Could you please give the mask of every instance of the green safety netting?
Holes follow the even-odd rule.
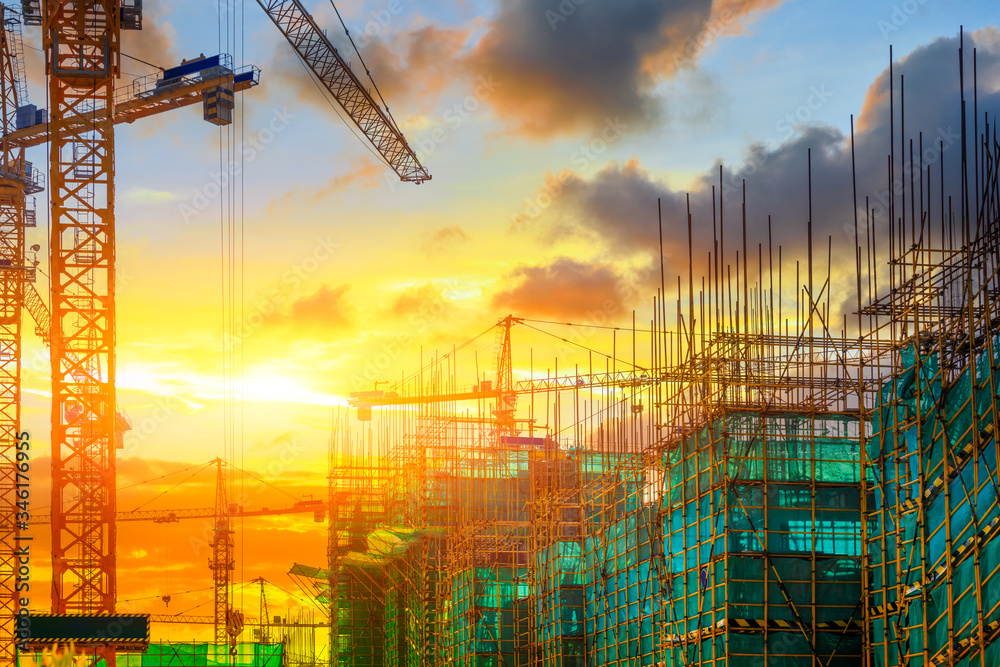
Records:
[[[856,667],[861,664],[862,648],[861,636],[855,635],[843,635],[832,633],[818,633],[808,638],[800,632],[778,632],[768,633],[766,648],[770,664],[779,664],[783,667],[814,667],[813,647],[818,655],[823,656],[821,664],[833,667]],[[730,661],[738,664],[741,659],[750,661],[763,655],[765,650],[764,634],[750,634],[730,633],[727,637],[717,639],[718,649],[727,651],[730,657]],[[706,651],[704,655],[711,655],[709,646],[705,646]]]
[[[847,415],[768,414],[733,412],[685,436],[665,457],[666,469],[661,516],[663,562],[671,585],[661,594],[662,618],[673,635],[684,636],[727,620],[765,621],[839,622],[861,619],[863,526],[861,514],[861,471],[860,428],[857,418]],[[673,648],[666,662],[680,664],[764,656],[764,633],[723,631],[713,638],[690,642],[685,649]],[[810,641],[825,664],[856,664],[862,654],[858,635],[831,642],[840,633],[810,632]],[[808,641],[804,652],[788,641],[787,664],[813,664]],[[782,633],[768,633],[771,643]]]
[[[236,655],[230,655],[230,646],[205,643],[179,643],[160,642],[151,644],[145,652],[117,653],[116,658],[116,667],[225,667],[232,665],[239,667],[283,667],[286,656],[283,643],[262,644],[258,643],[236,643]],[[41,655],[20,655],[21,661],[29,657],[36,665],[41,664]],[[104,660],[97,660],[95,667],[104,667]]]
[[[542,581],[535,595],[536,626],[545,650],[556,648],[564,656],[571,650],[576,655],[575,648],[583,648],[582,643],[559,642],[574,637],[581,638],[585,636],[585,584],[583,547],[580,542],[560,541],[536,554],[536,569],[542,574],[536,577]]]
[[[504,566],[495,566],[469,569],[454,576],[451,585],[452,595],[451,614],[453,658],[460,661],[474,655],[482,654],[513,655],[516,651],[519,636],[528,634],[531,612],[529,596],[528,568],[519,568]]]
[[[876,651],[877,664],[900,665],[899,655],[927,650],[933,657],[948,648],[950,639],[968,639],[980,622],[980,606],[994,610],[983,619],[987,624],[1000,617],[993,602],[1000,597],[1000,541],[976,538],[982,534],[994,537],[999,517],[993,404],[997,392],[996,373],[1000,360],[1000,337],[991,337],[959,375],[947,382],[936,351],[920,355],[913,343],[900,352],[901,371],[881,388],[868,453],[876,474],[871,516],[873,592],[869,606],[897,605],[900,610],[889,615],[889,623],[875,620],[875,640],[888,648]],[[978,558],[960,558],[963,545],[979,544]],[[983,448],[977,453],[973,451],[976,433]],[[927,630],[927,647],[924,646],[924,624]],[[897,549],[901,554],[901,567],[896,557]],[[899,597],[900,583],[906,592]],[[992,645],[987,652],[997,653]]]
[[[656,512],[652,507],[632,513],[611,525],[600,535],[587,539],[585,544],[586,598],[586,623],[597,664],[612,664],[619,659],[630,665],[652,665],[661,658],[653,652],[654,632],[658,632],[661,608],[660,584],[664,563],[656,554],[662,547],[656,547]]]
[[[691,434],[666,455],[662,501],[649,504],[651,486],[640,478],[621,479],[608,495],[624,512],[619,520],[580,539],[561,539],[531,555],[531,564],[468,568],[448,580],[449,599],[441,610],[417,611],[435,571],[411,560],[423,535],[416,531],[380,529],[367,535],[367,552],[348,555],[344,565],[361,579],[375,567],[385,575],[378,613],[351,603],[342,606],[340,624],[348,632],[360,622],[382,623],[386,660],[402,664],[420,660],[422,623],[439,622],[445,645],[434,649],[443,660],[462,665],[523,665],[534,650],[546,664],[616,664],[630,665],[683,664],[678,650],[660,647],[661,631],[682,634],[709,627],[723,619],[796,620],[784,596],[789,596],[802,621],[824,623],[855,618],[862,595],[860,561],[862,539],[859,426],[852,416],[768,415],[734,412]],[[518,455],[507,461],[509,473],[477,478],[471,469],[450,486],[456,502],[475,508],[480,521],[530,521],[533,476],[587,483],[606,471],[607,456],[576,451],[555,462]],[[716,656],[763,656],[763,634],[728,633],[688,646],[688,661]],[[811,639],[820,655],[834,665],[854,664],[861,652],[858,636],[821,632]],[[804,642],[772,631],[767,654],[784,655],[795,665]]]

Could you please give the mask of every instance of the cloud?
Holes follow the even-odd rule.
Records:
[[[688,101],[667,105],[655,94],[656,85],[696,61],[707,46],[717,39],[741,33],[746,23],[784,0],[615,0],[512,0],[498,3],[497,14],[490,20],[476,17],[459,26],[430,25],[421,17],[396,17],[369,34],[367,26],[357,42],[366,65],[398,121],[407,126],[408,118],[423,118],[438,115],[434,104],[460,81],[478,93],[483,81],[490,81],[488,101],[510,129],[537,138],[594,131],[609,121],[623,123],[635,131],[651,125],[665,116],[695,123]],[[329,104],[291,48],[274,40],[272,61],[266,64],[295,98],[326,110]],[[707,100],[721,95],[711,81],[700,75],[685,85],[699,99],[698,106],[708,108]],[[333,45],[346,55],[354,50],[338,28],[327,31]],[[321,11],[317,19],[321,25],[337,25],[330,12]],[[355,64],[354,71],[367,83],[363,68]]]
[[[749,13],[775,6],[779,0],[727,1],[724,12],[714,12],[712,0],[618,0],[614,2],[553,0],[511,0],[501,3],[498,14],[467,60],[473,72],[495,78],[501,86],[490,101],[500,116],[508,121],[513,129],[537,138],[591,131],[616,118],[636,127],[647,127],[660,119],[664,106],[655,93],[657,83],[671,76],[699,55],[712,36],[705,34],[710,25],[717,25],[716,35],[738,32],[739,19]]]
[[[353,160],[352,168],[345,174],[339,174],[332,177],[321,187],[311,192],[310,197],[315,202],[320,201],[333,194],[353,188],[369,189],[379,187],[382,182],[382,176],[387,167],[370,156],[363,155]]]
[[[395,29],[358,43],[366,66],[386,103],[398,122],[405,122],[401,111],[405,109],[407,116],[431,111],[439,97],[456,83],[456,59],[469,35],[469,29],[425,25],[416,27]],[[290,94],[301,101],[315,106],[326,114],[333,99],[319,91],[316,80],[287,43],[275,41],[267,70],[276,74]],[[335,47],[351,61],[352,70],[377,99],[367,75],[354,56],[354,49],[338,31],[330,30],[328,36]]]
[[[718,208],[720,184],[719,164],[705,172],[690,190],[696,254],[712,247],[714,213],[720,236],[724,214],[726,263],[735,262],[735,251],[742,251],[742,184],[746,182],[747,253],[756,257],[758,241],[767,245],[770,215],[774,243],[794,252],[805,250],[809,212],[808,167],[811,150],[813,238],[825,266],[827,236],[833,237],[833,264],[854,267],[854,218],[850,138],[834,127],[812,124],[795,127],[789,139],[779,145],[751,144],[742,163],[724,169],[721,186],[725,208]],[[680,255],[686,265],[687,229],[685,193],[669,186],[633,159],[623,165],[612,162],[588,179],[573,171],[547,175],[535,202],[549,205],[515,219],[514,230],[534,231],[551,242],[572,234],[591,241],[607,253],[622,255],[657,251],[657,199],[662,200],[665,251]],[[941,143],[944,149],[945,194],[958,193],[961,147],[956,38],[939,39],[915,50],[894,66],[896,85],[896,189],[906,188],[907,219],[912,213],[908,142],[906,148],[907,165],[903,166],[899,116],[899,77],[905,77],[907,142],[913,139],[914,165],[913,184],[919,202],[920,174],[931,166],[931,185],[924,188],[934,196],[930,220],[939,227]],[[855,147],[860,217],[863,225],[866,194],[881,226],[885,224],[889,193],[886,159],[889,149],[888,71],[873,81],[857,123]],[[974,33],[978,56],[980,131],[983,113],[1000,113],[1000,33],[995,28]],[[920,170],[919,132],[924,139],[924,169]],[[903,197],[896,195],[897,216],[902,214]],[[967,58],[971,61],[972,39],[966,37]]]
[[[293,334],[308,335],[323,335],[340,332],[349,329],[354,325],[356,317],[356,308],[347,296],[351,285],[342,285],[334,288],[324,284],[312,295],[300,298],[293,302],[288,309],[270,316],[269,324],[292,330]]]
[[[123,56],[123,68],[129,71],[150,73],[154,71],[146,65],[135,60],[139,59],[160,67],[169,68],[180,64],[181,57],[177,55],[176,31],[171,23],[163,18],[166,13],[165,7],[159,7],[157,3],[146,3],[143,8],[143,27],[141,31],[123,30],[121,38],[121,48]],[[197,54],[190,54],[189,59]]]
[[[714,0],[712,4],[712,10],[709,22],[705,32],[710,40],[720,36],[738,35],[742,33],[746,25],[762,13],[778,6],[785,0]]]
[[[590,264],[562,256],[546,266],[522,266],[507,274],[502,281],[508,285],[493,295],[491,305],[495,308],[523,316],[568,319],[592,319],[596,313],[603,313],[605,317],[621,311],[628,305],[634,290],[630,282],[611,265],[602,263]]]
[[[362,52],[365,62],[390,108],[418,110],[428,108],[456,82],[455,61],[469,35],[469,30],[461,28],[444,28],[432,25],[428,25],[406,30],[400,30],[381,39],[372,40]]]
[[[425,236],[420,246],[426,255],[431,256],[450,251],[459,245],[464,243],[468,240],[468,236],[462,228],[457,226],[445,226],[434,230]]]
[[[404,317],[416,314],[431,314],[438,318],[451,308],[451,304],[440,289],[429,282],[422,286],[407,288],[396,296],[389,309],[392,315],[399,317]]]
[[[612,161],[589,181],[570,170],[550,179],[550,183],[556,183],[556,210],[564,216],[570,216],[575,222],[577,231],[585,232],[602,243],[604,248],[618,254],[645,253],[655,246],[658,240],[657,215],[657,198],[664,199],[667,220],[680,222],[684,207],[684,195],[672,191],[654,178],[633,158],[623,165]],[[555,232],[561,234],[571,231],[563,222],[556,226]],[[676,236],[672,235],[667,240],[671,245]]]
[[[319,187],[303,186],[294,187],[272,198],[268,203],[265,210],[268,216],[273,217],[287,215],[288,210],[294,210],[302,201],[308,201],[314,204],[319,203],[333,195],[355,189],[372,189],[380,187],[384,183],[383,176],[389,168],[369,155],[363,154],[356,157],[344,159],[351,165],[346,172],[335,174]]]

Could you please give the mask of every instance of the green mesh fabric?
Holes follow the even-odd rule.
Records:
[[[282,667],[286,658],[283,644],[237,643],[235,656],[230,656],[230,646],[204,643],[152,643],[144,653],[118,653],[116,657],[116,667],[225,667],[230,664],[239,667]],[[26,656],[22,655],[20,659],[30,658],[36,664],[41,664],[41,655]],[[104,661],[100,660],[95,663],[95,667],[104,667]],[[26,667],[29,663],[21,662]]]
[[[971,638],[981,621],[988,624],[1000,617],[994,603],[1000,593],[1000,543],[994,539],[998,531],[997,472],[994,409],[997,393],[995,373],[1000,359],[1000,338],[993,336],[958,374],[946,375],[935,353],[918,354],[913,344],[901,350],[899,372],[881,387],[869,448],[875,483],[870,503],[869,550],[872,563],[873,588],[867,604],[873,608],[891,606],[874,624],[875,654],[878,665],[924,664],[924,649],[933,658],[948,650],[951,641]],[[970,660],[982,665],[982,653],[975,649]],[[989,645],[987,655],[997,650]],[[978,559],[970,556],[978,548]]]

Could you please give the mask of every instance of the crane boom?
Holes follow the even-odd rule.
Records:
[[[508,393],[517,395],[574,389],[589,390],[600,388],[616,388],[624,390],[634,390],[640,387],[672,381],[680,381],[680,374],[664,373],[650,376],[647,371],[615,371],[601,373],[577,374],[520,380],[514,381],[509,391],[503,392],[490,386],[475,387],[468,391],[434,395],[401,395],[393,391],[381,390],[351,393],[348,400],[350,407],[366,406],[412,405],[470,400],[496,399]]]
[[[418,183],[432,179],[427,169],[422,165],[391,117],[372,97],[299,0],[257,0],[260,5],[286,38],[311,71],[343,108],[402,181]]]
[[[219,70],[192,77],[169,86],[157,86],[156,74],[135,80],[130,85],[116,93],[116,101],[113,108],[112,119],[113,124],[128,123],[167,111],[203,103],[203,92],[224,85],[232,86],[233,92],[242,92],[258,85],[260,80],[260,70],[255,66],[249,65],[235,70]],[[49,128],[45,122],[18,129],[9,128],[2,138],[12,147],[32,147],[49,142]],[[98,106],[69,120],[68,126],[83,126],[107,119],[109,114],[107,108],[98,101]]]
[[[150,614],[150,622],[155,624],[162,623],[167,623],[197,625],[210,625],[214,624],[214,617],[210,616],[178,615],[160,614]],[[267,624],[273,628],[328,628],[330,623],[313,623],[289,621],[284,621],[270,620]],[[248,617],[246,621],[252,623],[260,623],[259,619]]]

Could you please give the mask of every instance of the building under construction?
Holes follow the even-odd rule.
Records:
[[[1000,147],[989,125],[966,128],[963,99],[961,185],[951,193],[921,165],[892,153],[887,178],[910,183],[880,217],[853,192],[857,299],[846,316],[831,307],[831,292],[843,282],[813,237],[811,202],[806,216],[806,256],[791,271],[769,242],[748,244],[746,213],[726,240],[721,184],[712,191],[712,220],[687,219],[688,274],[669,290],[662,267],[648,322],[615,332],[610,353],[551,332],[553,325],[510,315],[472,341],[425,361],[414,374],[383,388],[357,393],[333,421],[328,470],[328,563],[290,563],[290,574],[325,615],[291,625],[329,630],[328,655],[318,655],[313,635],[280,632],[262,603],[253,642],[232,602],[233,509],[220,478],[211,534],[215,643],[114,645],[91,646],[107,664],[149,667],[336,665],[348,667],[570,667],[768,664],[870,666],[1000,665],[1000,567],[997,415],[1000,327]],[[19,603],[13,589],[17,538],[14,439],[19,432],[21,306],[30,303],[53,348],[53,615],[116,613],[114,445],[128,425],[114,394],[114,124],[199,102],[212,124],[231,125],[234,93],[258,85],[257,69],[238,70],[224,54],[162,71],[124,97],[115,88],[119,30],[141,28],[141,2],[24,2],[3,33],[5,42],[20,22],[49,26],[51,131],[17,89],[17,48],[1,51],[5,135],[0,204],[4,239],[5,356],[5,462],[2,630],[12,637]],[[397,128],[297,0],[259,4],[403,181],[430,179]],[[29,283],[24,234],[30,198],[41,187],[24,158],[24,148],[51,140],[54,239],[51,318]],[[515,370],[514,339],[526,328],[576,347],[573,371]],[[488,371],[468,374],[469,348],[489,345]],[[696,260],[693,226],[712,230],[712,246]],[[0,667],[22,658],[5,642]]]
[[[783,268],[771,247],[746,248],[746,219],[741,250],[727,258],[721,220],[711,220],[715,241],[698,281],[693,253],[688,279],[673,296],[658,288],[649,326],[624,332],[632,363],[604,353],[599,366],[559,373],[512,373],[511,332],[540,323],[508,316],[498,324],[491,369],[470,386],[458,383],[461,346],[392,386],[352,396],[360,429],[343,415],[335,422],[330,471],[330,562],[322,568],[296,564],[291,573],[330,610],[332,664],[368,667],[387,665],[732,665],[992,665],[1000,662],[1000,547],[993,541],[1000,519],[995,418],[1000,337],[1000,193],[997,176],[1000,148],[988,129],[969,138],[960,193],[935,191],[941,212],[931,211],[932,173],[919,169],[920,201],[879,219],[866,203],[856,205],[857,306],[841,320],[829,307],[832,278],[828,252],[814,261],[810,210],[808,256],[796,268],[795,288],[780,287]]]

